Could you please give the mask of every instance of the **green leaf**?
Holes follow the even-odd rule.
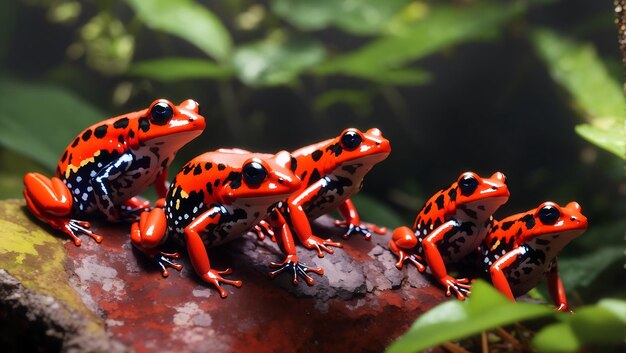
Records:
[[[472,297],[463,302],[455,300],[448,301],[435,307],[424,314],[416,321],[408,332],[393,343],[386,352],[391,353],[418,352],[430,347],[436,346],[448,341],[460,339],[490,329],[516,322],[555,314],[553,310],[545,306],[527,303],[517,303],[511,302],[490,285],[480,279],[473,284]]]
[[[192,0],[126,0],[146,25],[152,29],[164,32],[179,37],[200,48],[203,52],[219,61],[226,61],[232,53],[232,40],[229,33],[217,16],[205,7]]]
[[[569,259],[559,259],[559,268],[564,285],[569,290],[581,287],[587,287],[601,274],[611,265],[623,258],[625,249],[622,245],[617,247],[605,247],[592,251],[588,254]]]
[[[610,76],[608,71],[590,44],[577,42],[549,30],[543,29],[537,29],[532,32],[532,41],[539,56],[544,60],[553,79],[568,91],[576,108],[590,124],[581,125],[577,126],[576,131],[587,140],[617,155],[622,158],[626,158],[626,99],[621,87],[615,79]]]
[[[285,38],[281,36],[272,36],[265,40],[244,45],[238,48],[234,56],[233,64],[241,81],[251,86],[272,86],[288,84],[294,81],[301,72],[322,61],[325,56],[325,49],[320,43],[312,39],[298,38]]]
[[[541,353],[566,353],[570,352],[572,353],[577,352],[580,347],[580,342],[573,331],[571,326],[567,323],[557,323],[548,326],[539,332],[537,334],[533,339],[533,346]]]
[[[621,127],[616,125],[611,128],[598,127],[590,124],[582,124],[576,126],[576,132],[581,136],[590,142],[610,152],[623,159],[626,159],[626,127]]]
[[[403,86],[404,85],[412,86],[421,85],[431,82],[431,74],[423,70],[414,68],[405,68],[403,69],[394,69],[378,72],[363,72],[358,76],[361,78],[366,79],[383,84]]]
[[[570,246],[575,249],[579,249],[585,253],[573,255],[572,257],[560,256],[558,260],[559,264],[559,270],[565,287],[569,290],[582,287],[587,287],[593,283],[597,277],[603,273],[612,265],[621,267],[620,263],[626,250],[626,245],[623,240],[624,232],[626,228],[626,220],[623,220],[595,226],[590,229],[581,237],[575,240]]]
[[[615,345],[623,343],[626,332],[626,302],[621,300],[605,299],[600,302],[595,306],[581,308],[571,319],[572,330],[582,342],[598,345]]]
[[[387,227],[392,229],[399,226],[403,225],[404,223],[401,217],[397,215],[394,211],[383,203],[362,193],[357,194],[351,197],[351,198],[358,210],[360,216],[364,221]]]
[[[360,116],[366,116],[371,112],[372,106],[372,93],[366,90],[358,89],[332,89],[324,92],[315,98],[314,107],[319,112],[324,111],[335,105],[344,104],[348,106],[356,113]]]
[[[409,0],[362,0],[358,1],[352,0],[273,0],[271,3],[272,11],[300,29],[306,31],[323,29],[330,26],[335,26],[347,32],[358,35],[375,34],[381,32],[393,16],[409,3]]]
[[[4,107],[0,113],[0,144],[9,149],[15,151],[32,159],[53,170],[62,152],[77,134],[84,129],[104,117],[102,113],[70,92],[58,87],[40,84],[29,84],[3,78],[0,82],[0,106]]]
[[[434,6],[426,16],[409,25],[402,26],[390,34],[372,42],[351,53],[339,56],[317,67],[314,72],[321,75],[342,74],[358,77],[369,78],[374,73],[378,74],[394,69],[458,43],[494,37],[502,26],[516,16],[524,12],[526,8],[526,2],[518,1],[507,4],[493,2],[483,3],[465,7],[445,6]]]
[[[232,68],[226,67],[207,60],[200,59],[171,57],[140,62],[133,64],[128,71],[128,75],[143,77],[163,82],[172,82],[184,80],[207,79],[223,79],[231,77],[234,73]]]

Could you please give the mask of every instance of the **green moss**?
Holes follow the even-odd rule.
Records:
[[[22,201],[14,200],[0,201],[0,268],[6,269],[10,274],[14,276],[27,288],[43,295],[49,295],[64,303],[70,308],[95,319],[97,318],[84,304],[79,295],[70,285],[68,275],[63,267],[66,261],[66,251],[64,247],[66,240],[51,234],[40,225],[33,222],[27,214]]]

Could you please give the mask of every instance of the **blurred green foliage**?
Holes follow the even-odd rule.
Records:
[[[624,333],[626,329],[626,300],[604,299],[594,305],[582,307],[575,315],[560,313],[544,305],[527,303],[513,303],[492,287],[483,281],[477,281],[473,286],[471,299],[465,302],[457,301],[449,301],[436,306],[419,318],[404,336],[400,337],[387,349],[386,353],[413,353],[450,341],[458,340],[491,329],[521,321],[525,321],[548,317],[552,317],[551,323],[537,333],[533,340],[533,345],[538,353],[574,353],[584,347],[590,351],[599,352],[617,351],[623,345]]]
[[[389,351],[414,351],[518,321],[539,318],[534,346],[540,352],[568,352],[598,344],[598,337],[606,333],[606,343],[614,343],[624,322],[623,301],[601,300],[608,295],[624,299],[623,260],[626,203],[623,162],[626,152],[626,104],[619,83],[613,24],[607,22],[611,9],[588,1],[532,1],[288,0],[211,2],[199,0],[140,0],[84,2],[73,0],[6,0],[0,18],[0,198],[20,197],[22,173],[31,170],[51,173],[61,152],[78,132],[98,120],[144,107],[146,103],[161,96],[176,100],[192,97],[199,101],[210,125],[204,135],[179,152],[175,166],[203,151],[223,146],[264,150],[293,149],[334,135],[348,126],[380,127],[392,142],[394,153],[368,176],[363,192],[354,198],[363,219],[391,227],[409,223],[422,202],[466,168],[481,172],[506,171],[513,194],[505,212],[512,213],[535,206],[544,199],[580,201],[592,224],[588,232],[566,249],[558,261],[569,299],[576,304],[599,303],[581,308],[575,316],[556,315],[548,308],[527,303],[511,304],[479,281],[469,302],[447,302],[421,317],[406,335],[392,346]],[[577,134],[594,145],[582,143]]]

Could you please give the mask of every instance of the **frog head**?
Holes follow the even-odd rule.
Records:
[[[200,115],[200,107],[198,103],[191,99],[187,99],[177,106],[165,99],[158,99],[151,104],[148,108],[138,113],[135,118],[136,130],[136,138],[129,136],[131,140],[135,140],[135,144],[146,144],[160,146],[170,149],[176,150],[195,138],[201,134],[206,125],[204,117]],[[130,133],[134,134],[131,128]]]
[[[506,182],[506,178],[503,173],[497,172],[488,178],[482,178],[475,173],[469,171],[461,174],[455,183],[453,183],[449,189],[448,194],[450,201],[448,205],[449,212],[453,212],[459,209],[463,209],[467,212],[472,212],[479,215],[491,215],[502,205],[507,202],[510,195]]]
[[[286,198],[292,193],[299,189],[301,182],[293,173],[291,155],[286,151],[281,151],[274,155],[256,153],[232,154],[231,159],[233,163],[228,175],[225,179],[221,191],[224,202],[231,204],[237,201],[244,203],[257,205],[261,204],[269,206]],[[234,162],[239,159],[239,163]]]
[[[327,170],[331,170],[340,166],[346,168],[354,167],[359,168],[364,172],[368,171],[376,164],[387,158],[391,151],[390,143],[387,139],[383,137],[381,132],[378,128],[373,128],[363,132],[355,128],[347,128],[340,135],[330,140],[325,144],[323,160]]]
[[[550,251],[557,251],[575,238],[583,234],[588,227],[588,221],[581,211],[581,206],[576,202],[570,202],[564,208],[555,203],[549,201],[543,203],[536,208],[525,213],[519,218],[519,222],[522,227],[521,235],[515,239],[518,244],[526,243],[534,248],[550,249]]]

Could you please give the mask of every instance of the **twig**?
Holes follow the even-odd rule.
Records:
[[[456,344],[449,342],[447,342],[442,344],[442,347],[452,353],[471,353],[460,346]]]
[[[489,353],[489,347],[488,342],[487,335],[486,331],[482,331],[484,332],[481,332],[481,341],[482,353]]]

